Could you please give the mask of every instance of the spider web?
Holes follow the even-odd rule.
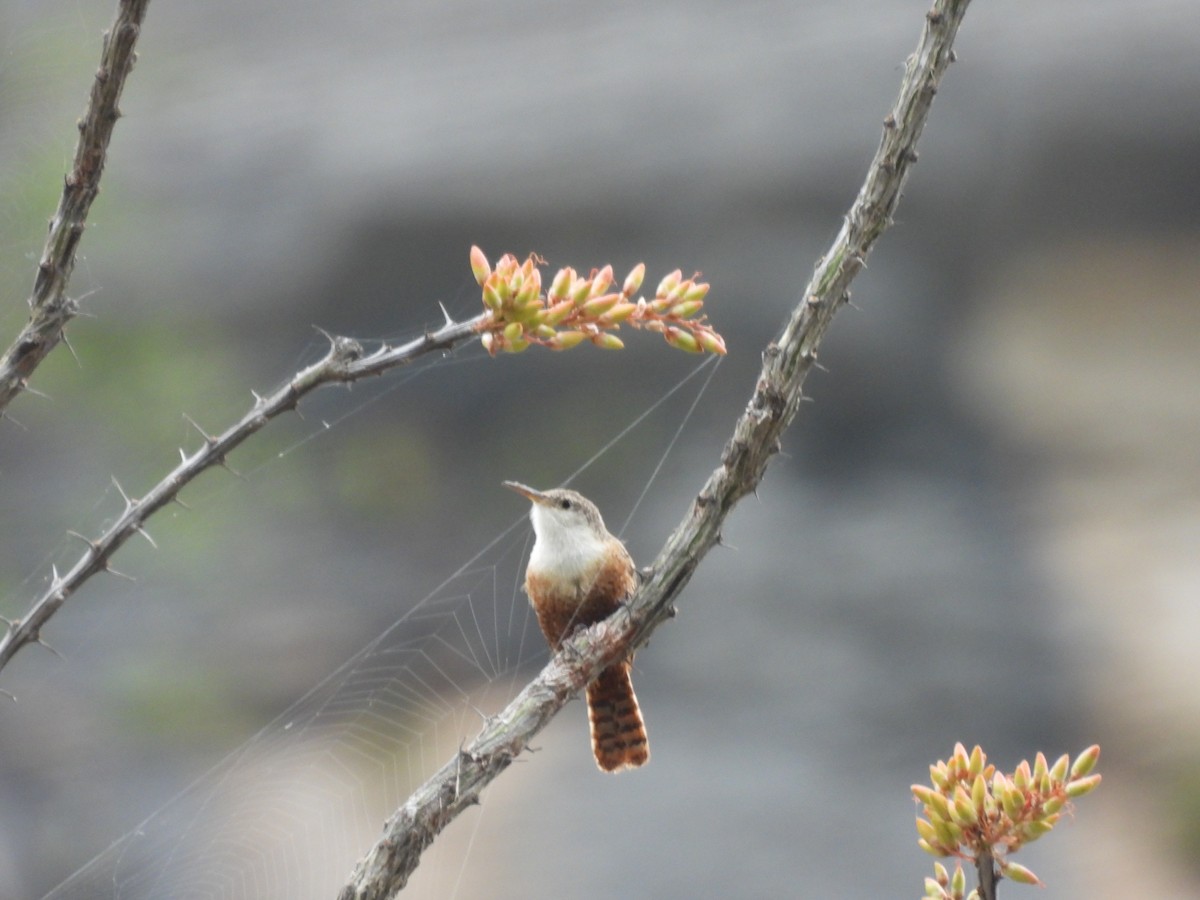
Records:
[[[520,517],[304,696],[46,896],[55,900],[78,898],[299,898],[336,896],[357,859],[378,839],[382,821],[480,729],[484,718],[504,707],[547,656],[547,649],[520,586],[531,535],[525,516]],[[405,895],[452,896],[469,860],[473,831],[449,848],[439,841],[427,850]],[[711,359],[698,366],[596,452],[567,483],[708,369],[647,483],[647,490],[677,441],[716,370]],[[477,814],[469,827],[479,830],[483,818]],[[645,490],[624,522],[634,517]]]

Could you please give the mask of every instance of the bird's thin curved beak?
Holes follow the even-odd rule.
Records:
[[[532,502],[542,505],[546,505],[550,502],[545,493],[529,487],[521,483],[513,481],[503,481],[502,485],[522,495]]]

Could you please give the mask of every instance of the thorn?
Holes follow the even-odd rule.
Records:
[[[66,346],[74,359],[78,367],[82,369],[82,365],[76,352],[67,337],[64,330],[60,335],[61,342]]]
[[[18,383],[21,388],[28,393],[43,399],[50,400],[51,398],[45,393],[32,387],[29,383],[27,378],[21,378]]]
[[[30,430],[19,421],[13,417],[5,410],[0,410],[0,420],[6,419],[11,422],[22,430],[27,432]]]
[[[134,503],[126,493],[114,475],[111,478],[113,484],[123,499],[127,510],[133,507]]]
[[[45,641],[39,632],[33,636],[33,642],[43,647],[59,659],[65,661],[64,657],[52,646]]]
[[[7,697],[10,701],[16,702],[17,700],[16,696],[4,689],[0,689],[0,695]]]
[[[158,548],[157,544],[145,529],[140,525],[136,525],[135,529],[153,548],[157,550]]]
[[[96,551],[98,547],[97,543],[93,540],[73,530],[68,530],[66,534],[81,541],[87,545],[92,551]]]
[[[716,542],[720,547],[731,550],[735,552],[740,552],[740,548],[726,542],[722,533],[719,532],[717,536]]]
[[[192,509],[187,503],[183,501],[176,495],[171,498],[172,502],[177,504],[184,509],[189,511]]]
[[[104,570],[109,574],[136,584],[136,578],[119,571],[112,567],[109,563],[105,562],[104,566]]]
[[[242,480],[246,480],[246,476],[229,465],[224,455],[223,455],[218,459],[218,464],[232,475]]]
[[[187,413],[183,413],[183,418],[199,432],[207,444],[212,445],[216,443],[216,438],[212,436],[208,433],[191,417]]]
[[[93,313],[84,313],[79,305],[85,300],[100,292],[101,288],[94,288],[71,300],[73,308],[72,315],[87,315],[92,318],[97,318]]]
[[[182,463],[186,463],[188,459],[187,455],[185,451],[182,447],[178,447],[178,451],[180,455]]]
[[[439,301],[438,304],[443,314],[445,321],[445,325],[447,328],[456,324],[448,312],[444,304]]]
[[[331,350],[336,347],[337,340],[336,337],[329,332],[317,325],[311,326],[329,341],[331,348]]]
[[[256,406],[264,405],[265,402],[262,396],[259,395],[255,390],[251,389],[250,391],[255,401]]]
[[[674,619],[678,615],[678,611],[677,607],[673,603],[667,607],[666,614],[668,618]]]

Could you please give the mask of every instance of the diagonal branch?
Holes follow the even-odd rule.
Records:
[[[97,195],[109,141],[120,113],[118,103],[126,80],[136,58],[134,49],[149,0],[119,0],[116,18],[104,37],[102,53],[85,115],[78,123],[80,134],[71,171],[65,176],[62,196],[51,222],[29,302],[31,312],[29,321],[0,359],[0,416],[17,394],[24,390],[33,371],[58,343],[64,340],[63,329],[78,312],[78,303],[65,294],[90,208]]]
[[[649,578],[626,607],[567,642],[543,670],[480,734],[412,795],[386,823],[383,836],[356,866],[338,900],[386,900],[402,890],[424,850],[455,816],[478,801],[482,789],[500,774],[569,699],[605,668],[646,643],[653,629],[673,613],[673,603],[708,550],[719,540],[722,522],[738,500],[755,489],[801,401],[803,381],[816,358],[816,349],[873,244],[890,223],[908,172],[916,158],[915,145],[924,127],[938,83],[953,56],[951,46],[969,0],[937,0],[927,16],[918,49],[908,62],[896,105],[885,120],[883,138],[858,195],[830,249],[817,266],[809,284],[778,338],[767,346],[756,388],[722,455],[722,459],[655,560]]]
[[[345,337],[332,337],[327,354],[319,361],[296,373],[290,380],[264,398],[256,395],[254,405],[235,423],[219,435],[203,434],[202,446],[191,454],[180,449],[181,462],[144,496],[133,499],[117,486],[126,504],[122,514],[96,539],[82,538],[87,547],[72,567],[62,574],[54,571],[51,582],[23,618],[8,624],[7,634],[0,638],[0,670],[25,645],[42,642],[41,629],[72,593],[97,572],[107,571],[118,575],[110,566],[111,557],[130,537],[139,533],[148,538],[144,529],[147,518],[177,498],[183,487],[209,468],[224,465],[228,454],[274,418],[295,408],[300,399],[323,385],[352,382],[388,371],[431,353],[448,350],[477,337],[479,328],[490,320],[487,312],[461,322],[448,321],[441,327],[403,345],[382,347],[367,355],[358,343]]]

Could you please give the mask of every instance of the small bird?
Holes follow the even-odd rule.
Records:
[[[597,506],[575,491],[559,489],[542,492],[509,480],[503,485],[530,499],[535,541],[526,570],[525,588],[544,634],[553,651],[575,630],[606,618],[632,594],[638,582],[636,567],[622,542],[607,531]],[[649,759],[647,734],[631,681],[631,658],[608,666],[588,687],[586,693],[593,750],[597,766],[606,773],[643,766]]]

